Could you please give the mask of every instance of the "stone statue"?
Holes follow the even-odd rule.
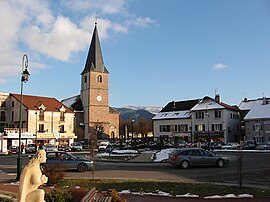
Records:
[[[35,155],[30,161],[23,169],[20,176],[19,191],[19,193],[18,202],[46,202],[44,201],[45,191],[42,189],[38,189],[40,185],[45,184],[48,180],[48,178],[44,175],[42,173],[40,169],[40,163],[45,163],[46,161],[46,154],[45,150],[38,150]]]

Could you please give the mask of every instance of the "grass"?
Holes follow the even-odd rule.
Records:
[[[89,179],[72,179],[68,180],[63,180],[58,183],[57,187],[62,189],[69,188],[73,188],[80,185],[80,188],[85,188],[89,189],[95,188],[100,191],[105,191],[113,188],[118,191],[127,190],[134,192],[157,193],[158,191],[162,191],[170,194],[173,196],[179,195],[183,195],[189,193],[197,195],[201,197],[217,195],[236,194],[234,195],[245,194],[250,194],[257,198],[258,197],[270,197],[270,189],[262,188],[246,187],[240,188],[236,186],[217,185],[211,184],[198,184],[163,181],[151,180],[141,180],[119,179],[97,179],[93,180]]]

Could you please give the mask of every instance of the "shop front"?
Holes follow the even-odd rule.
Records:
[[[73,133],[59,133],[59,137],[58,139],[59,145],[69,145],[74,142],[74,139],[78,137]]]
[[[7,143],[6,144],[6,147],[7,149],[11,147],[12,146],[19,146],[19,133],[6,133],[3,137],[3,144]],[[33,141],[34,138],[35,140],[35,135],[32,133],[27,132],[23,132],[22,134],[21,132],[21,144],[22,144],[26,145],[32,143]],[[3,146],[5,147],[4,144]]]

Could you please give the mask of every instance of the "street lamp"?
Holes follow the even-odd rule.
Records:
[[[30,74],[27,69],[28,67],[28,58],[26,54],[23,55],[22,66],[21,86],[20,99],[20,104],[19,121],[19,145],[18,149],[17,166],[17,175],[16,179],[19,180],[21,171],[22,170],[22,166],[21,149],[21,142],[22,124],[22,111],[23,93],[23,83],[25,83],[27,82],[30,75]]]

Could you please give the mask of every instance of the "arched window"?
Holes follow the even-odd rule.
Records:
[[[101,83],[102,81],[102,76],[100,74],[97,78],[97,82]]]

